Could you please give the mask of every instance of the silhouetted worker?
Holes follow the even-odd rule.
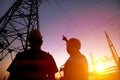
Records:
[[[64,76],[63,80],[88,80],[89,73],[88,72],[88,63],[86,57],[78,50],[81,48],[81,44],[79,40],[75,38],[72,38],[68,40],[67,39],[64,35],[63,37],[63,40],[67,41],[66,42],[66,47],[67,51],[70,56],[64,65]]]
[[[14,60],[8,68],[7,71],[11,72],[10,73],[8,80],[55,80],[55,73],[59,71],[58,70],[55,62],[53,57],[49,53],[42,50],[41,51],[41,46],[43,42],[41,34],[37,29],[35,29],[31,30],[31,31],[28,38],[30,45],[31,49],[29,49],[25,51],[21,52],[17,54]]]

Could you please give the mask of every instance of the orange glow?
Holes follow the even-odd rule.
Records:
[[[104,70],[104,65],[101,64],[97,64],[96,67],[96,71],[99,72],[103,72]]]
[[[58,73],[55,73],[55,79],[58,80],[61,78],[60,72],[56,72]]]
[[[56,80],[60,80],[60,78],[64,77],[64,71],[60,71],[60,72],[55,73],[55,78]]]

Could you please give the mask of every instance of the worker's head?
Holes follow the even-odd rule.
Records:
[[[30,47],[37,49],[40,49],[41,44],[42,46],[43,41],[42,40],[42,36],[39,30],[35,29],[33,29],[29,32],[28,36],[28,40],[30,44]]]
[[[72,39],[69,39],[66,46],[67,46],[67,52],[71,55],[75,55],[75,52],[78,52],[81,47],[81,43],[78,39],[74,38],[70,38]]]

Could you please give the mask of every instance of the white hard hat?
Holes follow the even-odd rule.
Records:
[[[70,47],[68,48],[73,48],[79,50],[81,47],[81,43],[78,39],[74,38],[72,38],[68,40],[67,45],[68,46]]]
[[[42,38],[41,32],[37,29],[33,29],[29,32],[28,39],[35,38],[43,39]]]

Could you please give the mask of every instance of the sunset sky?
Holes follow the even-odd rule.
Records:
[[[112,56],[110,50],[108,46],[107,39],[106,39],[104,31],[106,31],[108,34],[114,45],[119,56],[120,56],[120,1],[118,0],[48,0],[49,2],[46,1],[45,1],[42,2],[39,8],[39,14],[40,26],[40,30],[43,36],[43,40],[44,42],[42,48],[45,51],[50,52],[51,56],[52,54],[54,58],[59,69],[61,65],[63,65],[68,58],[69,56],[66,51],[66,45],[64,41],[62,39],[62,35],[64,35],[69,39],[73,37],[77,38],[81,41],[82,47],[80,51],[85,55],[88,61],[89,65],[89,69],[91,70],[92,66],[91,62],[90,53],[92,53],[94,59],[96,60],[102,58],[106,57],[104,56],[110,57]],[[0,0],[0,17],[4,15],[4,14],[13,3],[16,0]],[[4,60],[0,62],[0,69],[1,70],[4,72],[9,63],[11,62],[8,56],[10,55],[8,55]],[[109,63],[111,66],[114,65],[114,61],[111,65],[111,63]],[[0,71],[0,75],[2,74],[4,74]]]

